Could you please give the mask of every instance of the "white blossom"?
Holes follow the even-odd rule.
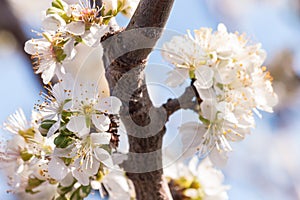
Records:
[[[62,80],[61,80],[53,86],[50,85],[47,89],[49,94],[46,94],[42,93],[42,95],[45,99],[45,101],[37,107],[42,114],[43,115],[43,119],[48,120],[56,120],[56,124],[55,122],[48,131],[47,136],[47,137],[51,137],[59,128],[63,111],[70,108],[70,102],[72,95],[74,81],[72,76],[69,74],[65,74]]]
[[[187,166],[182,163],[178,162],[170,166],[165,169],[165,175],[169,183],[170,188],[172,192],[186,199],[217,200],[228,200],[227,190],[229,189],[229,186],[223,185],[224,177],[221,171],[214,168],[209,158],[207,158],[201,161],[200,164],[198,158],[194,156],[189,162]]]
[[[43,80],[44,84],[48,84],[55,75],[59,78],[66,72],[63,66],[63,62],[72,59],[75,54],[74,49],[74,44],[72,39],[67,38],[63,38],[59,35],[43,34],[45,38],[37,39],[32,39],[26,42],[24,49],[28,54],[32,55],[33,61],[35,62],[36,74],[40,73]]]
[[[125,200],[129,200],[134,198],[135,196],[133,185],[133,183],[126,177],[124,172],[123,171],[119,171],[116,170],[112,171],[103,178],[102,182],[104,186],[108,193],[109,197],[110,200],[118,200],[120,199]]]
[[[74,94],[72,98],[72,104],[71,111],[76,113],[76,115],[71,116],[69,123],[67,124],[67,128],[71,131],[77,133],[81,137],[82,137],[89,133],[91,126],[95,126],[98,131],[103,132],[107,131],[109,127],[110,121],[106,114],[118,114],[121,104],[120,100],[115,97],[103,97],[98,91],[97,84],[93,83],[78,83],[74,90]]]
[[[188,123],[181,126],[183,146],[187,155],[198,151],[201,157],[211,152],[216,156],[216,152],[220,153],[220,163],[222,163],[226,157],[226,152],[233,150],[229,143],[244,139],[245,135],[250,133],[251,128],[255,127],[253,112],[257,113],[260,116],[258,109],[263,111],[272,112],[272,108],[277,104],[277,96],[274,92],[272,86],[272,78],[266,70],[266,67],[262,65],[265,59],[266,55],[260,44],[248,44],[243,35],[236,33],[228,33],[225,25],[219,23],[218,30],[214,32],[208,28],[203,28],[194,31],[194,38],[190,32],[184,36],[175,36],[163,46],[163,57],[169,62],[176,66],[174,71],[170,72],[167,80],[167,84],[174,87],[179,85],[188,78],[193,79],[193,85],[196,89],[202,100],[200,107],[200,119],[203,123]],[[188,131],[193,131],[197,133],[195,140],[191,143],[188,138]],[[217,158],[212,160],[217,162]]]
[[[13,134],[11,139],[7,140],[1,149],[0,154],[2,168],[7,175],[9,179],[8,183],[12,189],[8,191],[15,193],[23,199],[29,199],[29,195],[33,198],[42,196],[47,199],[51,199],[55,194],[56,184],[50,184],[48,175],[44,168],[48,162],[45,156],[53,150],[53,138],[43,138],[39,132],[37,123],[40,119],[41,115],[35,112],[33,112],[31,121],[28,121],[25,116],[23,111],[20,108],[16,113],[10,116],[4,124],[4,128]],[[37,193],[32,195],[27,194],[26,191]],[[48,188],[40,192],[42,186]]]

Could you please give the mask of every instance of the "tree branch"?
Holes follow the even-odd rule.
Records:
[[[198,99],[198,95],[194,86],[192,85],[188,87],[187,87],[182,95],[178,98],[172,99],[168,99],[166,103],[161,106],[166,110],[167,114],[167,118],[169,118],[172,114],[180,109],[190,109],[196,112],[199,112],[199,106],[202,101],[199,97]]]
[[[161,34],[169,16],[174,0],[141,0],[139,5],[127,28],[124,31],[106,39],[102,44],[104,48],[104,62],[106,69],[106,75],[110,88],[111,94],[121,99],[123,105],[120,114],[121,119],[125,126],[128,135],[129,145],[129,154],[128,159],[124,164],[124,168],[128,176],[133,182],[135,186],[137,199],[142,200],[163,200],[172,199],[167,183],[163,177],[162,160],[162,152],[161,150],[163,138],[165,131],[166,116],[165,109],[160,109],[154,108],[149,96],[146,85],[144,71],[148,55],[150,54]]]
[[[109,63],[109,67],[107,70],[111,70],[118,71],[123,73],[128,71],[135,67],[146,63],[147,58],[151,52],[159,38],[160,38],[166,23],[172,7],[174,0],[142,0],[139,4],[136,11],[128,25],[124,31],[115,35],[115,39],[108,42],[104,46],[105,51],[106,49],[106,54],[105,58],[107,63]],[[113,61],[116,64],[110,65]],[[115,43],[115,46],[111,45]],[[122,77],[119,74],[118,77]],[[112,89],[114,86],[112,84]],[[116,81],[112,81],[112,83]]]

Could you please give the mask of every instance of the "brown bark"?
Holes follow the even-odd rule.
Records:
[[[163,177],[162,160],[162,154],[161,150],[163,138],[166,129],[165,124],[167,119],[167,115],[164,108],[154,108],[148,94],[145,79],[144,70],[147,58],[161,35],[172,7],[174,0],[142,0],[125,31],[107,39],[102,43],[104,47],[104,60],[106,67],[106,76],[110,86],[111,94],[120,98],[123,104],[120,115],[121,119],[125,126],[128,136],[130,148],[129,149],[128,159],[124,164],[124,168],[128,176],[133,182],[135,186],[137,199],[142,200],[155,200],[172,199],[168,186]]]
[[[198,99],[198,94],[194,86],[191,85],[185,89],[185,91],[180,97],[173,99],[168,99],[168,101],[164,104],[161,106],[166,110],[167,114],[167,118],[169,118],[172,114],[180,109],[188,109],[192,110],[196,112],[199,112],[199,106],[202,100],[199,97]]]

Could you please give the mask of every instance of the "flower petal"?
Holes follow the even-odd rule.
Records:
[[[57,31],[61,26],[65,26],[66,24],[66,23],[59,15],[55,14],[50,14],[49,16],[48,14],[42,22],[42,29],[48,31]]]
[[[54,157],[53,156],[48,165],[48,172],[51,177],[59,181],[65,178],[69,171],[68,167],[65,164],[61,159]]]
[[[108,144],[110,143],[111,135],[112,134],[104,132],[102,133],[91,133],[90,136],[93,144],[98,145],[104,144]]]
[[[215,99],[206,99],[201,103],[200,107],[204,118],[209,119],[207,120],[213,121],[215,120],[217,111],[216,107],[216,103]]]
[[[67,129],[75,133],[77,133],[81,136],[79,137],[84,137],[89,131],[89,130],[86,125],[85,116],[72,116],[66,127],[67,127]]]
[[[56,65],[57,65],[55,62],[48,67],[48,68],[43,71],[41,76],[43,80],[43,82],[44,84],[48,84],[51,80],[53,77],[55,73]]]
[[[107,32],[108,26],[101,26],[101,27],[98,25],[94,25],[90,27],[90,31],[87,32],[82,38],[84,42],[87,46],[92,47],[99,46],[101,37]]]
[[[99,131],[104,132],[108,130],[109,129],[110,121],[109,117],[102,115],[98,115],[94,114],[93,116],[92,114],[92,121],[93,123]]]
[[[52,136],[52,134],[53,136],[55,132],[59,129],[60,125],[60,120],[59,120],[55,123],[54,123],[48,131],[47,136],[48,138]]]
[[[176,87],[182,84],[189,76],[189,69],[183,68],[175,68],[175,69],[171,71],[168,73],[168,77],[165,82],[168,86],[172,87]]]
[[[102,148],[98,147],[97,146],[94,150],[95,155],[96,159],[102,163],[107,167],[113,167],[113,162],[111,156],[107,151]]]
[[[183,158],[188,158],[192,156],[197,152],[199,148],[202,144],[202,140],[203,136],[206,132],[207,131],[205,127],[201,124],[196,122],[189,122],[184,124],[179,128],[180,136],[181,134],[182,150]]]
[[[97,106],[98,109],[106,113],[111,114],[118,114],[120,110],[120,108],[122,104],[120,100],[117,97],[111,96],[110,97],[102,98]]]
[[[220,151],[216,148],[214,148],[211,152],[209,156],[210,159],[213,164],[217,167],[223,167],[225,166],[227,162],[228,156],[226,151]]]
[[[78,21],[80,22],[75,22],[69,23],[66,27],[66,31],[67,31],[72,34],[76,35],[80,35],[84,34],[85,30],[85,26],[84,22]]]
[[[213,79],[214,73],[213,71],[210,67],[206,66],[200,66],[202,67],[198,67],[195,71],[195,75],[197,80],[196,81],[194,84],[197,89],[206,89],[210,88],[213,84]]]
[[[63,179],[59,182],[61,186],[62,185],[64,187],[71,186],[71,185],[74,181],[74,179],[71,172],[69,172],[64,179]]]
[[[90,185],[89,184],[89,176],[86,175],[88,174],[84,173],[84,171],[80,168],[76,168],[78,169],[74,169],[72,172],[73,176],[78,182],[84,186]]]
[[[44,49],[44,51],[49,48],[51,44],[47,41],[44,39],[32,39],[27,41],[26,42],[24,48],[25,52],[29,54],[33,55],[39,52],[39,51],[43,51]]]

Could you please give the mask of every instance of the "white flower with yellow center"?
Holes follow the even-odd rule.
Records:
[[[98,173],[101,164],[107,167],[113,167],[112,159],[110,153],[106,150],[109,145],[111,137],[111,133],[92,133],[81,139],[77,139],[74,144],[71,145],[66,148],[55,148],[52,159],[49,163],[48,170],[51,177],[59,181],[64,179],[68,174],[71,171],[74,178],[75,178],[83,185],[90,185],[90,177]],[[61,158],[67,158],[72,160],[68,167]]]
[[[35,65],[36,73],[40,73],[43,80],[44,84],[48,84],[55,75],[60,79],[65,72],[63,65],[64,62],[69,60],[73,58],[75,54],[74,47],[74,41],[70,38],[65,38],[58,35],[53,35],[45,33],[43,35],[44,38],[38,39],[32,39],[26,42],[24,48],[25,52],[31,55]]]
[[[215,169],[212,164],[209,158],[204,159],[199,163],[198,157],[193,157],[190,161],[187,166],[182,163],[176,163],[165,169],[165,175],[168,181],[171,192],[175,197],[175,195],[179,198],[183,199],[214,200],[228,200],[227,190],[229,189],[229,186],[223,185],[224,177],[221,171]]]
[[[99,93],[97,84],[93,83],[81,83],[74,89],[74,93],[72,99],[72,105],[71,110],[74,114],[71,116],[70,120],[67,125],[67,128],[71,131],[78,134],[79,137],[83,137],[87,135],[91,128],[95,128],[98,132],[104,132],[108,130],[110,122],[110,120],[107,114],[118,114],[121,104],[120,100],[117,98],[112,96],[110,97],[102,97]]]
[[[25,189],[34,191],[39,192],[35,189],[41,184],[46,185],[48,184],[46,175],[44,176],[43,171],[40,170],[40,166],[42,166],[42,163],[47,163],[48,161],[45,156],[52,151],[53,145],[53,141],[50,139],[44,139],[38,131],[36,123],[40,120],[41,116],[40,114],[33,112],[32,115],[32,120],[28,121],[25,116],[23,111],[20,109],[8,118],[7,122],[4,123],[4,128],[12,133],[13,137],[7,141],[1,150],[0,155],[2,169],[8,174],[9,180],[8,184],[12,187],[11,191],[20,195],[25,195]],[[31,182],[34,178],[36,182]]]
[[[266,52],[262,49],[260,44],[248,45],[243,35],[236,33],[228,33],[226,28],[223,24],[219,24],[218,30],[214,32],[208,28],[203,28],[194,31],[194,37],[190,34],[183,36],[176,36],[163,46],[163,55],[166,60],[176,66],[175,70],[170,73],[167,80],[167,84],[174,87],[179,85],[189,77],[202,100],[200,107],[199,117],[202,123],[187,123],[181,126],[183,147],[186,155],[191,155],[191,152],[198,152],[202,156],[208,155],[210,152],[214,154],[213,159],[214,162],[223,163],[224,159],[226,160],[226,152],[231,151],[230,141],[235,142],[244,139],[245,135],[250,133],[250,129],[255,127],[253,111],[260,116],[257,109],[270,112],[277,102],[277,96],[274,92],[271,83],[272,79],[270,75],[262,65],[266,57]],[[219,152],[220,162],[216,159],[216,152]],[[196,139],[191,143],[191,134]],[[190,130],[197,134],[188,133]]]
[[[83,43],[90,47],[95,47],[100,45],[100,41],[102,36],[107,32],[108,32],[108,26],[102,23],[101,12],[100,8],[96,7],[95,0],[92,5],[89,0],[84,0],[86,1],[79,1],[79,4],[74,4],[70,5],[71,14],[71,18],[74,20],[69,24],[67,26],[69,31],[70,30],[86,30],[79,36],[81,36]]]
[[[74,81],[72,76],[69,74],[65,74],[62,80],[61,80],[53,86],[50,85],[47,89],[49,94],[46,94],[42,93],[42,98],[43,96],[45,100],[46,101],[41,104],[36,106],[42,114],[44,120],[54,120],[56,121],[47,132],[47,137],[50,137],[59,129],[61,121],[62,113],[65,110],[70,108],[70,102],[72,97],[73,91],[72,93]]]

